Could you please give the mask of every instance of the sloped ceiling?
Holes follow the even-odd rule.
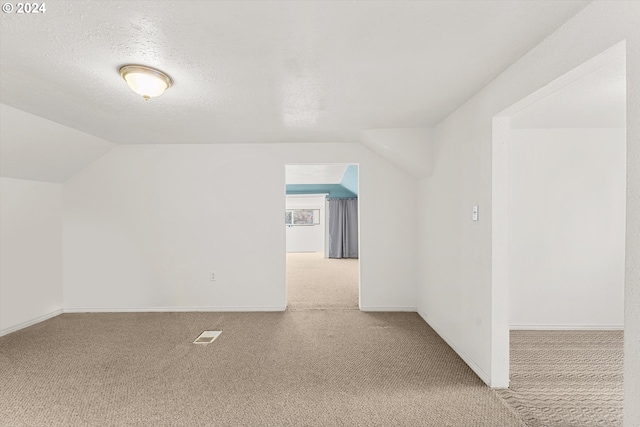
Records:
[[[63,182],[81,170],[87,165],[111,149],[115,144],[85,133],[33,115],[0,103],[0,164],[1,176],[29,180],[52,182]]]
[[[511,127],[516,129],[537,128],[624,128],[626,124],[626,62],[624,56],[619,56],[611,62],[587,75],[529,106],[525,109],[511,117]]]
[[[358,142],[361,129],[430,127],[440,121],[589,2],[581,0],[499,1],[268,1],[59,1],[47,3],[46,13],[37,15],[0,14],[0,103],[116,144],[183,143]],[[116,70],[125,63],[139,63],[161,69],[171,75],[175,83],[162,97],[146,102],[128,88]],[[48,125],[32,126],[41,145],[32,152],[46,151]],[[59,147],[61,158],[73,157],[74,147]],[[10,160],[18,170],[24,158]],[[14,125],[3,118],[3,132]],[[38,161],[24,169],[39,169]],[[61,169],[75,170],[62,162]]]
[[[432,148],[433,138],[432,130],[419,128],[418,129],[406,128],[404,129],[377,129],[363,130],[361,133],[361,143],[380,155],[410,175],[417,179],[425,178],[431,175],[433,171],[433,152]]]

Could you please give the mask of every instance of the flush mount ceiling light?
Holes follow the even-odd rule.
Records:
[[[148,67],[140,65],[125,65],[120,68],[119,72],[121,76],[128,84],[132,90],[142,96],[145,100],[162,95],[166,89],[172,85],[172,79],[166,74],[158,70]]]

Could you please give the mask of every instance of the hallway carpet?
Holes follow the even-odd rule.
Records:
[[[323,253],[287,253],[287,297],[289,310],[312,309],[358,309],[359,285],[359,259],[325,259]]]
[[[622,427],[623,400],[623,331],[571,331],[511,331],[511,383],[509,389],[496,391],[521,417],[529,427]]]

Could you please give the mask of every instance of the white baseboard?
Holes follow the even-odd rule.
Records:
[[[359,311],[368,312],[416,312],[418,308],[414,307],[392,307],[370,306],[361,306]]]
[[[546,325],[536,324],[532,325],[524,324],[510,324],[510,330],[578,330],[624,330],[624,325]]]
[[[451,339],[446,336],[438,326],[428,319],[428,317],[425,313],[418,309],[417,312],[430,327],[447,343],[487,386],[491,387],[491,377],[472,359],[454,343]]]
[[[54,317],[59,315],[63,313],[63,309],[59,309],[36,318],[5,329],[0,330],[0,337],[25,328],[36,324]]]
[[[130,312],[272,312],[285,311],[287,307],[186,307],[147,307],[125,308],[82,307],[65,307],[63,313],[107,313]],[[360,311],[367,312],[416,312],[416,307],[360,307]]]
[[[285,311],[286,307],[282,306],[278,307],[213,307],[207,306],[205,307],[146,307],[124,308],[85,307],[66,307],[63,309],[64,313],[113,313],[148,312],[272,312]]]

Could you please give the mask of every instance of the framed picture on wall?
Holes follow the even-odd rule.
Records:
[[[285,225],[304,226],[311,226],[315,225],[320,224],[320,209],[294,209],[290,210],[287,210],[285,216]]]

